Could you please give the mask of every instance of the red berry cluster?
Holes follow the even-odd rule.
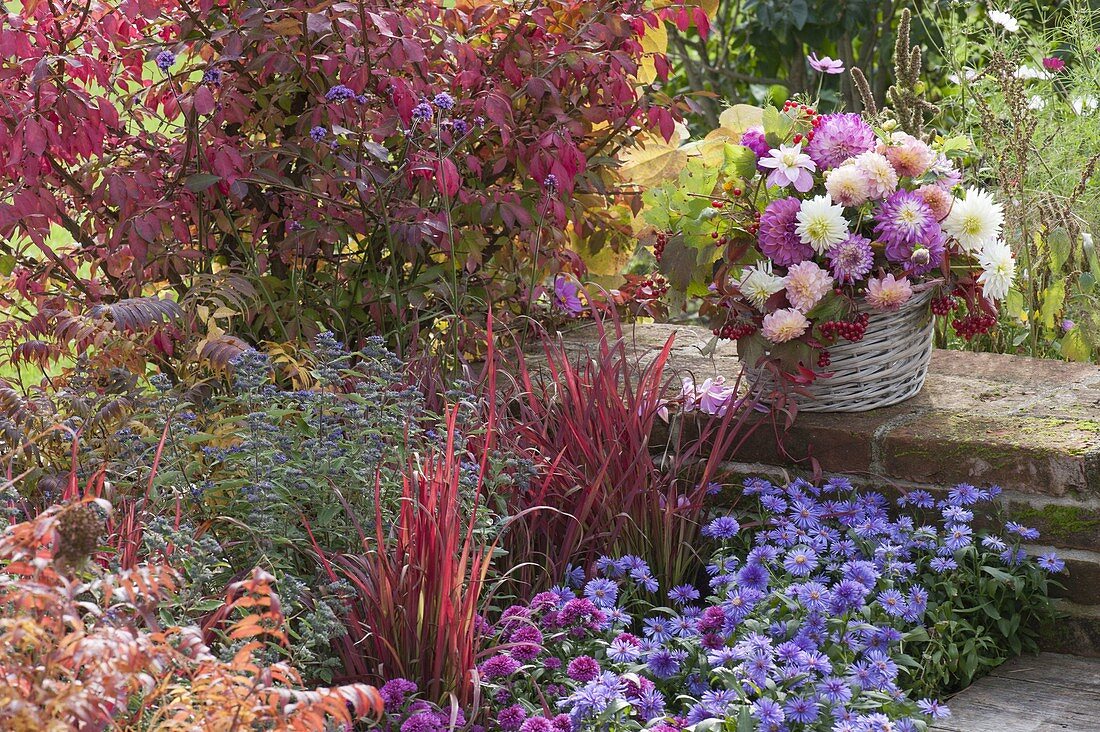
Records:
[[[968,341],[972,340],[975,336],[987,333],[996,325],[997,320],[996,316],[984,313],[966,315],[961,318],[957,318],[952,321],[952,326],[958,335]]]
[[[863,339],[870,316],[866,313],[861,313],[853,320],[848,321],[842,320],[833,320],[822,323],[819,328],[823,337],[830,340],[835,340],[840,337],[852,342],[857,342]]]
[[[746,232],[752,235],[758,234],[760,227],[760,223],[761,213],[757,211],[758,212],[754,212],[754,217],[753,221],[745,225]]]
[[[938,316],[946,316],[951,312],[958,308],[958,300],[953,296],[947,296],[934,298],[931,302],[931,309],[934,314]]]
[[[819,367],[823,368],[828,367],[831,363],[831,356],[828,350],[822,350],[818,357],[817,363]]]
[[[728,322],[719,328],[712,329],[712,333],[720,339],[733,340],[738,340],[749,336],[757,331],[757,326],[750,322]]]
[[[663,255],[663,253],[669,237],[667,232],[657,231],[654,246],[654,255],[657,262],[661,262]]]
[[[798,103],[792,100],[787,100],[784,104],[783,113],[795,112],[795,117],[804,119],[814,128],[804,135],[800,133],[795,134],[792,139],[793,144],[799,144],[804,139],[808,142],[812,140],[814,136],[816,128],[821,124],[821,115],[818,114],[815,109],[807,105]]]

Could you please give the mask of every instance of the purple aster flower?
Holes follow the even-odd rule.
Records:
[[[522,705],[516,704],[499,711],[496,719],[499,729],[505,732],[518,732],[526,719],[526,712]]]
[[[760,722],[760,728],[766,730],[779,727],[785,719],[785,714],[783,709],[775,700],[764,697],[753,702],[751,714]]]
[[[1053,573],[1062,573],[1065,569],[1065,562],[1054,552],[1049,552],[1038,557],[1036,561],[1039,567],[1046,571]]]
[[[566,565],[565,576],[565,582],[571,587],[578,588],[584,583],[585,573],[584,568],[580,566],[575,566],[570,563]]]
[[[325,95],[325,100],[332,102],[340,102],[352,99],[357,95],[348,87],[342,84],[338,84],[330,88]]]
[[[846,239],[830,247],[826,252],[831,272],[838,282],[842,284],[852,284],[864,278],[872,269],[874,257],[870,240],[857,234],[852,233]]]
[[[202,82],[217,87],[222,83],[223,75],[222,70],[215,67],[212,67],[205,70],[202,78]]]
[[[617,663],[627,663],[636,660],[640,654],[636,644],[621,637],[613,640],[608,646],[607,655],[610,660]]]
[[[1015,522],[1009,521],[1011,522],[1006,523],[1006,530],[1010,532],[1018,535],[1024,539],[1029,541],[1037,539],[1040,537],[1040,532],[1036,529],[1027,527]]]
[[[809,724],[813,722],[818,718],[820,711],[820,707],[816,699],[810,698],[790,697],[784,706],[784,710],[788,718],[804,724]]]
[[[531,717],[524,722],[520,728],[520,732],[556,732],[553,723],[545,717]]]
[[[766,589],[769,583],[770,577],[768,570],[762,565],[757,563],[749,563],[739,570],[736,577],[736,581],[738,585],[746,588],[757,590],[762,590]]]
[[[792,548],[786,554],[783,561],[784,566],[788,572],[795,576],[800,577],[808,576],[817,568],[819,563],[817,553],[811,548],[805,545],[801,545]]]
[[[315,126],[309,130],[309,137],[315,142],[319,143],[324,141],[328,134],[328,130],[322,126]]]
[[[156,66],[163,72],[167,73],[176,61],[176,55],[170,51],[164,50],[159,52],[155,58]]]
[[[405,701],[407,695],[416,693],[418,687],[415,683],[403,678],[396,678],[390,680],[383,684],[379,690],[379,694],[384,703],[385,710],[388,712],[393,712],[400,708]]]
[[[793,499],[790,508],[791,519],[795,526],[805,530],[809,530],[815,528],[824,514],[824,509],[816,502],[812,499],[803,497]]]
[[[900,617],[906,612],[906,601],[904,596],[896,589],[887,589],[878,594],[877,600],[887,614],[892,617]]]
[[[448,93],[444,92],[440,92],[433,98],[432,103],[438,108],[445,111],[451,110],[455,105],[455,99]]]
[[[950,557],[937,557],[931,560],[930,565],[934,571],[941,574],[951,570],[957,569],[958,565],[954,559]]]
[[[421,102],[414,107],[412,111],[412,116],[414,121],[425,121],[431,119],[434,115],[434,111],[431,105],[426,102]]]
[[[740,524],[735,518],[728,516],[717,518],[713,520],[703,528],[701,533],[705,536],[720,539],[729,539],[735,537],[740,530]]]
[[[552,721],[553,727],[555,732],[574,732],[574,726],[570,717],[565,714],[559,714]]]
[[[683,605],[694,600],[699,599],[700,595],[699,591],[691,585],[685,584],[673,588],[669,593],[669,599],[679,605]]]
[[[646,636],[657,642],[665,642],[671,639],[670,621],[663,617],[652,617],[644,620],[643,624],[644,626],[643,631]]]
[[[813,138],[806,147],[806,152],[822,171],[838,167],[850,158],[871,150],[875,147],[876,139],[873,129],[865,122],[859,114],[849,113],[822,115],[820,125],[815,129]]]
[[[944,542],[945,546],[951,550],[955,551],[971,545],[972,541],[972,530],[970,526],[965,524],[951,524],[944,528],[947,535]]]
[[[567,667],[567,674],[572,680],[584,683],[591,681],[598,677],[602,671],[599,664],[594,658],[585,655],[579,656],[570,661]]]
[[[681,663],[686,657],[686,653],[682,651],[672,651],[662,648],[649,653],[647,659],[647,666],[651,673],[659,678],[666,679],[671,677],[679,672]]]
[[[635,582],[637,586],[642,588],[649,592],[654,593],[658,591],[659,587],[658,580],[653,576],[648,567],[643,568],[639,567],[631,570],[631,577]]]
[[[584,595],[599,607],[608,608],[614,606],[618,595],[618,585],[614,581],[603,578],[596,578],[588,582],[585,586],[584,591]]]
[[[519,670],[521,666],[520,662],[508,655],[504,654],[498,654],[483,662],[479,668],[480,675],[487,680],[492,680],[509,676]]]
[[[403,722],[400,728],[400,732],[443,732],[444,727],[437,715],[429,711],[424,711],[411,716]]]
[[[918,707],[922,713],[928,716],[934,720],[940,720],[949,717],[951,713],[949,709],[941,704],[937,700],[929,699],[922,699],[917,702]]]
[[[815,252],[811,246],[802,242],[796,231],[798,224],[796,217],[801,207],[801,201],[793,196],[782,199],[778,199],[769,204],[761,216],[759,232],[759,247],[763,254],[779,266],[788,267],[811,258]]]
[[[652,686],[643,690],[636,700],[635,705],[640,716],[647,722],[664,714],[665,708],[665,700],[662,694]]]
[[[821,680],[817,687],[817,691],[824,700],[833,705],[842,706],[846,704],[852,698],[852,689],[845,679],[837,677],[828,677]]]

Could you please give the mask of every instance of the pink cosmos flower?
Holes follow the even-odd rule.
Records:
[[[888,274],[881,279],[873,278],[868,281],[867,301],[871,306],[881,310],[896,310],[911,298],[913,293],[909,280],[904,276],[896,280],[893,274]]]
[[[556,307],[575,317],[581,313],[584,307],[578,295],[579,287],[575,281],[560,274],[555,280],[553,302]]]
[[[839,60],[835,60],[827,56],[818,58],[816,53],[811,53],[807,58],[811,67],[818,72],[828,74],[834,75],[843,73],[845,67],[843,62]]]
[[[817,166],[809,156],[803,152],[801,144],[789,145],[783,144],[777,149],[770,150],[768,156],[759,160],[757,165],[772,169],[766,182],[771,186],[784,187],[792,184],[796,191],[804,193],[810,190],[813,186],[812,172],[817,171]]]
[[[1042,61],[1043,66],[1049,71],[1054,72],[1059,72],[1065,69],[1066,63],[1063,59],[1056,57],[1045,57]]]
[[[688,377],[683,378],[681,396],[683,400],[683,411],[687,413],[696,411],[715,416],[724,416],[736,398],[737,392],[735,386],[725,384],[724,377],[720,376],[712,379],[707,379],[699,385],[692,378]]]

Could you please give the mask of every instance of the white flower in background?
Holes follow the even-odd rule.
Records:
[[[1029,97],[1027,107],[1032,110],[1040,110],[1045,109],[1046,103],[1042,96],[1036,94]]]
[[[1096,97],[1088,96],[1083,97],[1074,97],[1071,101],[1071,106],[1078,115],[1082,115],[1086,112],[1091,112],[1096,110],[1100,104]]]
[[[1000,235],[1004,217],[1002,205],[994,201],[992,194],[972,188],[967,188],[963,199],[955,198],[950,212],[942,224],[944,230],[958,241],[963,251],[972,254],[980,252],[985,244],[994,240]]]
[[[1086,251],[1094,251],[1094,242],[1092,234],[1089,232],[1084,232],[1081,234],[1082,238],[1082,245]]]
[[[1018,67],[1013,74],[1015,78],[1023,80],[1049,79],[1051,75],[1045,70],[1038,67],[1024,64]]]
[[[772,263],[767,260],[763,260],[750,267],[744,268],[739,286],[741,293],[751,301],[758,309],[763,307],[765,303],[771,296],[785,288],[786,282],[785,278],[774,275],[772,271]]]
[[[980,73],[975,69],[967,67],[963,69],[963,76],[961,77],[957,74],[953,73],[948,75],[948,80],[955,85],[959,84],[964,80],[967,82],[971,82],[977,79]]]
[[[849,233],[842,206],[834,203],[829,195],[820,195],[810,199],[803,201],[796,217],[797,224],[795,232],[803,243],[808,244],[819,254],[823,254],[829,247],[846,239]]]
[[[1005,298],[1014,280],[1015,274],[1015,261],[1010,248],[1004,241],[998,239],[987,243],[983,248],[978,259],[983,271],[977,281],[983,285],[983,291],[987,299],[998,301]]]
[[[989,18],[994,24],[999,25],[1012,34],[1020,30],[1020,26],[1017,20],[1009,13],[997,10],[991,9],[987,13]]]

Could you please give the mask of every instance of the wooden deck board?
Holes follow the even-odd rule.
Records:
[[[1100,659],[1088,659],[1056,654],[1041,654],[1040,656],[1017,659],[997,669],[993,673],[949,700],[952,716],[933,727],[931,732],[1100,732]]]

